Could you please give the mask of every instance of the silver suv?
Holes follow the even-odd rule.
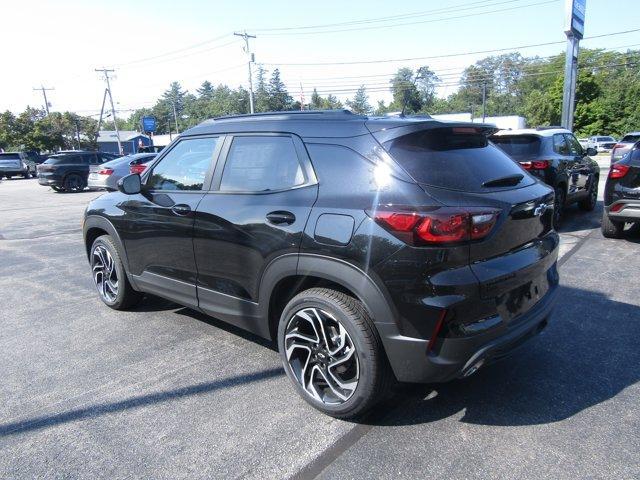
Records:
[[[0,153],[0,178],[3,176],[7,178],[10,178],[14,176],[22,176],[25,178],[29,178],[29,176],[36,177],[36,163],[34,159],[30,158],[29,154],[22,152],[8,152],[6,153]]]

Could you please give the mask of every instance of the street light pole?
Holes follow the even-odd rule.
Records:
[[[240,33],[234,32],[234,36],[238,36],[243,38],[245,42],[245,46],[244,49],[248,57],[248,71],[249,91],[250,113],[253,114],[254,112],[254,99],[252,77],[252,64],[255,60],[254,54],[250,52],[249,38],[256,38],[256,35],[250,35],[245,31],[244,33]]]

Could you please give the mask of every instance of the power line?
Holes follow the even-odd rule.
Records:
[[[334,33],[369,30],[373,30],[396,27],[440,22],[484,15],[495,13],[499,13],[526,8],[534,6],[538,6],[552,3],[556,3],[560,0],[546,0],[544,1],[518,6],[503,8],[496,10],[474,12],[462,15],[458,15],[444,18],[415,21],[385,25],[361,27],[342,29],[326,30],[310,32],[268,33],[262,34],[266,36],[278,36],[301,35],[312,35]],[[510,3],[508,2],[500,2],[503,3]]]
[[[261,62],[262,65],[275,66],[319,66],[342,65],[358,65],[365,64],[388,63],[403,62],[423,60],[455,57],[500,52],[545,46],[564,44],[566,40],[557,41],[503,48],[465,52],[419,57],[392,59],[357,61],[327,62],[301,63],[277,63]],[[640,31],[640,28],[594,36],[584,38],[583,40],[587,40],[612,36],[636,32]]]
[[[496,5],[479,5],[493,2],[496,0],[481,0],[475,2],[460,4],[438,9],[414,12],[396,15],[357,20],[342,22],[325,24],[290,27],[259,28],[254,30],[260,32],[273,32],[280,31],[303,30],[326,28],[353,25],[372,23],[377,23],[406,18],[410,17],[413,18],[440,13],[446,13],[453,11],[467,10],[481,6],[492,6]],[[512,3],[523,0],[509,0],[501,3]]]

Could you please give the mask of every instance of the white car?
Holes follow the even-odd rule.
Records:
[[[588,138],[588,146],[597,149],[598,153],[603,152],[610,152],[616,144],[616,140],[610,136],[593,136]]]

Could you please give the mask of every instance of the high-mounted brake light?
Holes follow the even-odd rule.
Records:
[[[491,231],[497,220],[499,212],[493,209],[475,208],[460,209],[456,208],[445,207],[426,212],[414,212],[398,210],[380,210],[367,212],[377,223],[400,239],[411,245],[431,245],[463,242],[485,238]]]
[[[622,178],[626,175],[630,168],[629,166],[621,164],[615,164],[611,165],[608,177],[612,179],[617,179]]]
[[[100,175],[110,175],[114,173],[113,169],[106,168],[104,169],[99,170],[96,172]]]

